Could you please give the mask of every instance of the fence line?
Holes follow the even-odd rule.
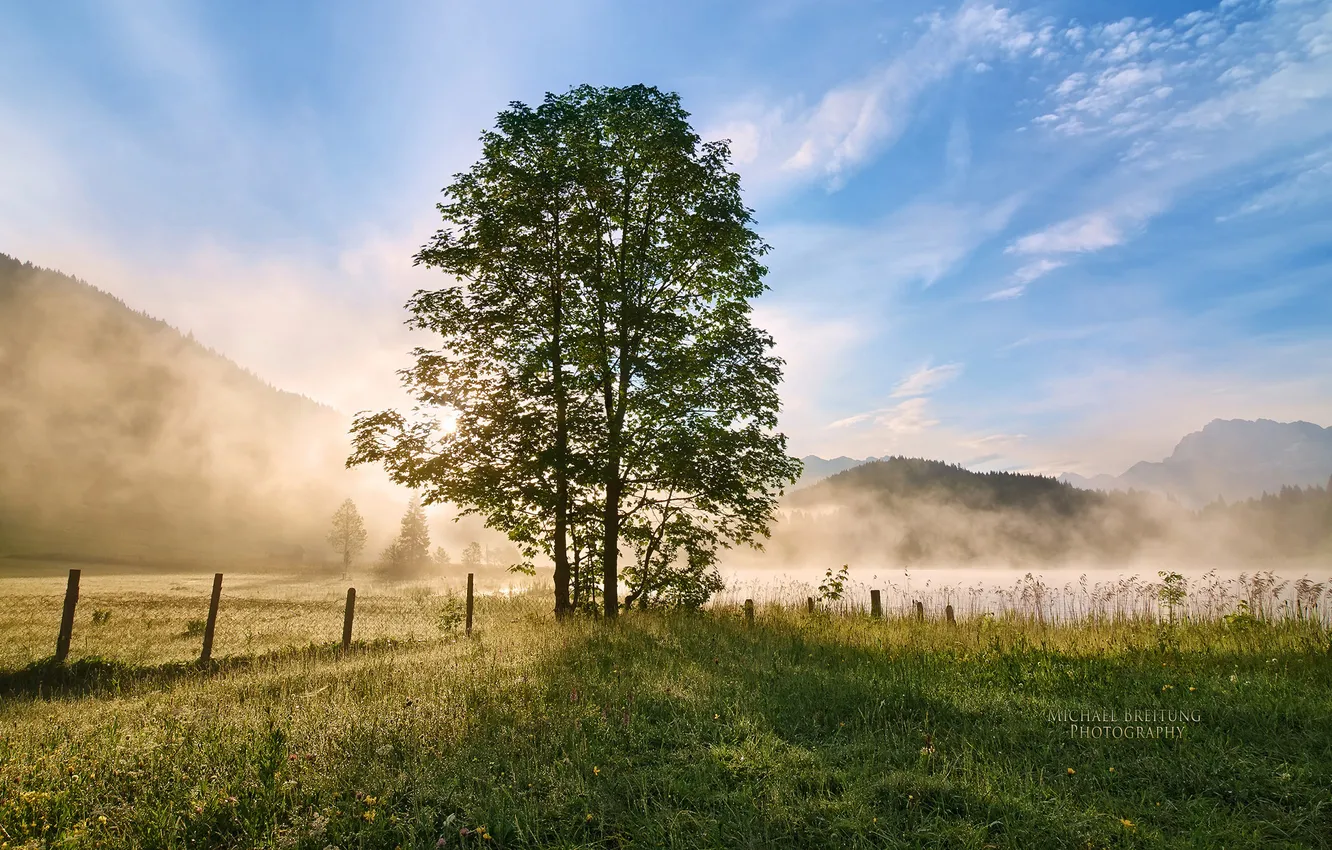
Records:
[[[72,639],[81,578],[81,569],[69,569],[67,585],[54,659],[57,664],[67,661]],[[224,575],[219,572],[214,575],[199,661],[200,666],[211,662]],[[356,594],[355,587],[349,587],[346,596],[341,647],[344,652],[350,649],[352,640]],[[465,606],[465,632],[470,638],[473,628],[474,600],[474,573],[468,573]]]
[[[1115,583],[1089,586],[1084,579],[1075,589],[1071,582],[1061,589],[1048,586],[1030,573],[1013,587],[991,590],[968,588],[962,614],[967,620],[993,615],[982,600],[989,594],[998,602],[1001,615],[1028,619],[1034,622],[1067,623],[1172,622],[1177,619],[1210,621],[1237,618],[1268,621],[1300,621],[1328,627],[1332,624],[1332,581],[1316,584],[1305,578],[1293,583],[1279,579],[1270,570],[1221,581],[1212,570],[1192,585],[1181,579],[1172,584],[1143,582],[1135,576]],[[901,616],[920,623],[940,617],[948,624],[956,625],[959,613],[951,600],[962,596],[958,588],[944,587],[925,593],[898,592]],[[54,660],[62,664],[69,656],[82,571],[70,568],[68,578]],[[820,611],[841,615],[865,615],[864,596],[852,591],[834,598],[806,596],[804,608],[810,616]],[[199,661],[203,665],[211,662],[224,575],[215,573]],[[351,649],[357,589],[347,588],[341,646],[344,653]],[[474,573],[467,573],[465,607],[465,635],[472,636],[474,616]],[[860,588],[868,591],[869,617],[882,620],[885,613],[882,588]],[[745,597],[742,607],[745,624],[751,627],[755,621],[755,598]],[[724,596],[710,605],[714,609],[727,607]],[[790,598],[767,603],[789,608]],[[1294,598],[1281,599],[1290,590]]]

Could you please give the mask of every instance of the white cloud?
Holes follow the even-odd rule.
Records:
[[[827,90],[812,107],[795,98],[779,105],[752,102],[733,105],[716,125],[705,130],[704,137],[744,139],[735,155],[750,189],[765,189],[811,179],[823,179],[836,188],[854,171],[894,142],[908,126],[915,103],[924,92],[962,67],[978,74],[990,68],[988,61],[1010,58],[1042,48],[1053,37],[1050,31],[1032,29],[1026,16],[988,4],[968,1],[950,16],[935,14],[919,19],[925,28],[913,45],[889,63],[861,77]]]
[[[903,434],[916,433],[938,425],[939,421],[931,418],[927,410],[928,398],[918,397],[906,400],[875,418],[875,424],[881,426],[890,433]]]
[[[1085,37],[1089,49],[1080,56],[1080,67],[1047,89],[1049,107],[1034,122],[1066,135],[1091,134],[1132,135],[1173,126],[1219,126],[1239,112],[1270,117],[1324,97],[1330,85],[1324,70],[1314,70],[1332,47],[1332,11],[1321,2],[1258,6],[1238,15],[1234,9],[1198,10],[1169,23],[1130,18],[1078,32],[1079,43]]]
[[[1026,439],[1026,434],[1014,434],[998,433],[961,441],[963,445],[977,449],[1010,449],[1019,444]]]
[[[868,423],[876,426],[878,430],[892,435],[915,434],[937,426],[939,421],[931,418],[927,409],[929,401],[926,397],[916,397],[905,400],[894,406],[860,413],[830,423],[827,427],[831,429],[847,428]]]
[[[1289,151],[1324,143],[1332,128],[1332,55],[1322,49],[1325,35],[1332,35],[1332,8],[1324,3],[1295,3],[1240,10],[1198,11],[1164,25],[1130,18],[1091,29],[1086,35],[1089,48],[1059,82],[1047,88],[1047,102],[1031,124],[1059,136],[1102,136],[1087,146],[1089,156],[1104,160],[1107,140],[1124,139],[1121,158],[1087,189],[1090,209],[1016,239],[1006,250],[1046,262],[1121,245],[1195,185],[1214,187],[1223,174],[1246,180],[1290,156]],[[1327,193],[1326,160],[1314,158],[1276,169],[1286,175],[1225,218],[1311,201]],[[1019,296],[1025,283],[1016,277],[1012,285],[989,296],[992,300]]]
[[[982,299],[986,301],[1008,300],[1021,296],[1025,291],[1028,285],[1041,277],[1066,265],[1066,261],[1043,258],[1025,264],[1013,272],[1009,278],[1010,286],[991,293]]]
[[[982,300],[989,301],[1011,300],[1022,295],[1026,289],[1026,285],[1015,285],[991,293],[985,296]]]
[[[1021,237],[1009,248],[1009,252],[1025,254],[1069,253],[1095,251],[1120,244],[1125,239],[1121,230],[1106,214],[1095,213],[1062,222],[1044,230]],[[1053,261],[1040,261],[1047,264]],[[1051,268],[1059,266],[1056,262]]]
[[[894,389],[892,393],[892,397],[909,397],[927,395],[956,378],[962,372],[962,364],[956,363],[951,363],[933,367],[923,367],[902,380]]]
[[[1049,273],[1067,265],[1064,261],[1042,259],[1024,265],[1015,271],[1011,278],[1018,284],[1024,286]]]

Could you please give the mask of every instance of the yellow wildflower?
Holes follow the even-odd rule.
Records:
[[[1121,819],[1121,823],[1126,829],[1133,830],[1135,827],[1134,823],[1130,820],[1126,818]]]
[[[598,766],[594,766],[594,775],[599,775],[600,771],[599,767]]]
[[[1067,774],[1071,776],[1075,775],[1076,771],[1072,768],[1070,767],[1068,768],[1067,769]]]

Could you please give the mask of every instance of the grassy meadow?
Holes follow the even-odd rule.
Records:
[[[1332,847],[1332,657],[1327,629],[1313,621],[1237,618],[1162,625],[1144,618],[1047,623],[1016,615],[927,622],[761,604],[752,628],[731,604],[692,614],[626,614],[614,625],[585,620],[556,624],[543,591],[479,597],[472,638],[458,628],[459,599],[443,586],[358,586],[356,647],[339,653],[344,582],[226,577],[212,666],[198,667],[198,621],[206,612],[210,576],[106,576],[85,572],[69,663],[52,664],[64,576],[0,579],[0,847],[235,847],[328,848],[543,847],[1024,847]],[[1184,728],[1172,737],[1081,737],[1069,713],[1115,711],[1176,717],[1128,725]]]

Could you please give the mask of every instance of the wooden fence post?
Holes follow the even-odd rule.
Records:
[[[752,599],[746,599],[744,603],[744,610],[746,625],[748,626],[752,626],[754,621],[754,603]]]
[[[346,599],[342,639],[342,651],[347,652],[350,648],[353,626],[356,592],[355,587],[348,588]]]
[[[469,573],[467,577],[467,587],[465,609],[465,628],[467,637],[471,635],[473,622],[474,600],[474,574]]]
[[[871,617],[877,619],[882,617],[881,594],[880,590],[876,589],[871,589]]]
[[[945,616],[948,624],[955,624],[955,614],[953,606],[950,604],[945,607]]]
[[[924,606],[921,601],[917,600],[915,603],[916,620],[923,622],[925,618]]]
[[[75,610],[79,593],[80,569],[70,569],[68,574],[67,587],[55,657],[56,663],[62,663],[66,660],[70,647]]]
[[[807,598],[807,610],[809,614],[813,614],[815,610],[815,601],[812,596]]]
[[[208,615],[205,628],[200,663],[205,664],[211,660],[211,655],[214,639],[216,618],[218,610],[223,577],[223,573],[216,573],[214,577]]]

